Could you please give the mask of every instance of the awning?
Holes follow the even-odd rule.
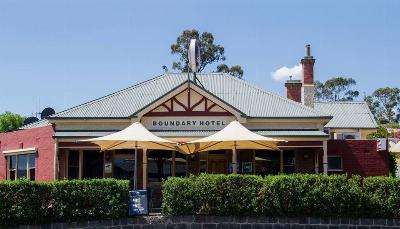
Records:
[[[23,154],[32,153],[36,153],[37,149],[35,148],[27,148],[23,149],[19,149],[7,150],[3,151],[3,154],[8,156],[11,155]]]
[[[268,137],[328,137],[328,134],[322,131],[313,129],[303,129],[301,130],[251,130],[254,132],[261,135]],[[189,131],[181,130],[177,131],[171,130],[172,131],[156,130],[150,131],[157,136],[162,137],[203,137],[210,136],[218,131],[196,130],[187,130]],[[113,131],[96,131],[92,130],[88,131],[67,131],[57,131],[54,135],[54,137],[59,138],[78,138],[99,137],[108,135],[117,132],[117,130]]]

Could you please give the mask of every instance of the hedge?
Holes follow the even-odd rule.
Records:
[[[336,217],[371,217],[400,218],[400,179],[387,177],[370,177],[362,179],[358,176],[348,177],[344,175],[311,175],[305,174],[283,175],[263,177],[247,175],[207,175],[203,174],[186,178],[170,178],[163,183],[163,203],[162,210],[164,215],[191,215],[195,214],[214,215],[257,216]]]
[[[32,182],[27,180],[11,181],[4,181],[0,182],[0,225],[41,224],[56,221],[76,221],[88,219],[106,219],[127,217],[127,209],[129,182],[112,179],[95,179],[93,180],[82,180],[46,182]]]

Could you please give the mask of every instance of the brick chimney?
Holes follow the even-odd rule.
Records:
[[[302,100],[302,95],[301,97],[302,89],[302,84],[301,80],[292,80],[292,76],[290,76],[290,79],[286,81],[285,86],[287,89],[287,98],[300,103]]]
[[[311,45],[307,44],[305,50],[305,55],[303,59],[301,59],[302,68],[303,72],[303,82],[301,96],[302,94],[302,100],[301,100],[303,104],[309,107],[314,108],[314,96],[315,92],[314,85],[314,66],[315,60],[311,54],[310,46]]]

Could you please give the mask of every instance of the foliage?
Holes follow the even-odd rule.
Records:
[[[229,68],[226,64],[220,64],[222,65],[218,65],[217,68],[216,72],[226,73],[231,74],[231,75],[236,77],[241,78],[243,77],[244,72],[241,67],[242,66],[236,65],[235,65]]]
[[[24,119],[23,117],[18,114],[15,114],[10,112],[6,112],[0,115],[0,133],[13,131],[16,130],[23,125]]]
[[[367,139],[372,139],[370,140],[374,139],[383,138],[391,137],[390,132],[388,132],[387,128],[381,125],[379,125],[376,131],[377,132],[372,132],[367,135]]]
[[[169,178],[163,185],[163,213],[169,215],[205,214],[210,215],[255,215],[257,191],[261,188],[262,182],[262,178],[258,176],[224,175],[209,175],[203,174],[198,176],[192,176],[188,178]]]
[[[365,210],[369,215],[371,217],[394,218],[399,218],[400,216],[400,180],[399,178],[385,177],[366,177],[363,182],[364,195],[366,196],[365,205]]]
[[[348,177],[344,175],[332,175],[334,176],[304,174],[284,175],[262,177],[249,175],[202,175],[187,178],[170,178],[163,183],[163,214],[170,215],[189,215],[193,214],[251,216],[287,216],[306,217],[310,216],[321,217],[381,217],[396,218],[400,217],[400,178],[374,177],[362,179],[358,176]]]
[[[225,50],[223,46],[214,43],[214,37],[212,33],[208,32],[204,32],[200,35],[199,31],[194,29],[190,30],[184,30],[181,35],[179,35],[175,43],[171,45],[171,53],[179,56],[179,61],[173,62],[172,68],[175,70],[178,70],[182,72],[190,72],[188,56],[188,49],[191,39],[197,39],[199,43],[200,51],[200,57],[201,61],[198,72],[202,72],[207,65],[213,64],[221,61],[225,61],[226,58],[224,54]],[[226,64],[222,64],[217,67],[217,72],[221,72],[228,73],[234,76],[241,78],[243,75],[243,70],[239,65],[235,65],[229,68]]]
[[[340,101],[352,101],[359,96],[359,92],[356,90],[352,90],[352,86],[356,86],[356,82],[354,79],[350,78],[338,77],[330,79],[325,82],[315,81],[315,99],[320,102],[327,101],[325,102]]]
[[[128,186],[128,181],[120,181],[112,179],[97,179],[93,180],[81,180],[46,182],[33,182],[28,180],[8,181],[4,181],[0,182],[0,225],[42,224],[53,221],[75,221],[87,219],[107,219],[125,217],[127,216]]]
[[[388,156],[389,166],[389,175],[393,177],[396,177],[396,173],[398,168],[396,157],[396,155],[391,153],[390,152]]]
[[[375,90],[371,96],[367,96],[365,99],[369,106],[371,111],[374,115],[378,122],[382,124],[399,122],[400,116],[395,114],[400,112],[400,88],[394,88],[386,87],[384,88],[379,88]]]

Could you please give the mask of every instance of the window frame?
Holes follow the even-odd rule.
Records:
[[[328,155],[328,171],[331,172],[342,172],[343,170],[343,157],[340,155]],[[329,166],[329,158],[340,158],[340,169],[330,169]]]
[[[26,163],[26,170],[27,170],[25,179],[26,178],[31,180],[31,173],[30,169],[34,169],[35,173],[34,176],[36,180],[36,163],[37,153],[39,153],[35,150],[23,150],[25,151],[16,152],[5,155],[7,164],[6,167],[7,172],[6,179],[9,180],[15,180],[22,179],[18,177],[19,157],[20,156],[25,154],[27,158]],[[15,168],[13,169],[10,168],[11,158],[11,157],[15,156]],[[34,166],[30,168],[30,157],[34,156]],[[14,171],[14,175],[13,179],[11,179],[11,171]]]

